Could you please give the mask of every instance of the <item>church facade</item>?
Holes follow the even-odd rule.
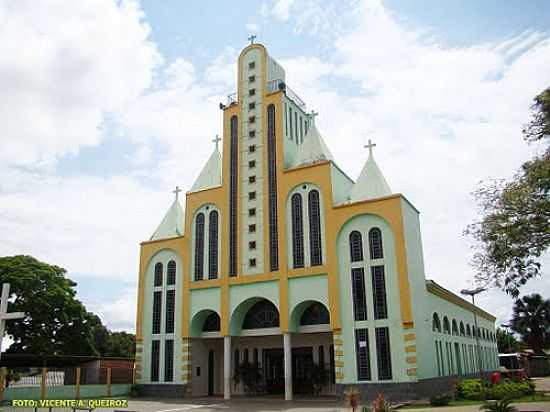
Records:
[[[359,177],[354,181],[339,168],[315,125],[315,112],[307,112],[305,103],[285,83],[285,71],[260,44],[251,44],[242,51],[238,60],[238,91],[223,105],[223,138],[220,151],[218,137],[215,141],[215,149],[185,197],[185,210],[177,197],[150,239],[141,243],[136,334],[136,382],[145,393],[173,396],[223,396],[226,400],[235,394],[281,394],[286,400],[302,394],[340,395],[351,384],[372,398],[382,391],[395,398],[414,398],[449,384],[458,377],[498,368],[494,322],[496,318],[425,277],[418,210],[401,194],[392,192],[375,161],[369,141],[369,155]]]

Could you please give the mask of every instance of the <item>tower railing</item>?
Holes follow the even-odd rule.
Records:
[[[275,79],[267,82],[267,93],[273,93],[277,91],[282,90],[288,98],[289,98],[301,109],[306,113],[306,105],[304,101],[281,79]],[[227,95],[227,107],[238,103],[238,97],[237,92]]]

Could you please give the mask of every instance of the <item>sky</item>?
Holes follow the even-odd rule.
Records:
[[[524,143],[520,127],[529,121],[532,98],[550,84],[550,1],[409,0],[275,0],[224,2],[214,1],[0,0],[0,256],[26,254],[67,269],[68,276],[77,282],[78,297],[112,329],[134,331],[139,242],[149,238],[173,200],[172,189],[177,185],[188,190],[212,151],[214,134],[221,134],[222,118],[218,106],[236,88],[236,58],[252,33],[286,69],[288,85],[318,114],[316,125],[343,170],[356,179],[368,155],[362,148],[369,137],[376,142],[375,157],[394,193],[402,193],[420,210],[426,276],[457,293],[473,281],[472,240],[462,234],[467,225],[479,216],[472,193],[482,180],[511,177],[523,162],[543,150],[541,145]],[[501,291],[493,290],[479,296],[479,305],[498,316],[498,324],[508,321],[513,301]],[[528,283],[523,292],[550,292],[549,257],[545,256],[544,275]]]

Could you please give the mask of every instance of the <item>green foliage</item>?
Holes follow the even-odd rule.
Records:
[[[496,333],[497,345],[499,353],[512,353],[519,352],[526,348],[522,342],[518,341],[514,335],[500,328],[497,328]]]
[[[498,401],[490,402],[485,402],[480,408],[480,410],[491,412],[516,412],[518,409],[511,405],[512,399],[503,399]]]
[[[482,386],[480,379],[465,379],[458,384],[457,389],[457,396],[462,399],[474,400],[493,399],[498,400],[520,398],[520,397],[533,394],[535,389],[535,385],[529,381],[516,382],[508,381],[494,385]]]
[[[514,303],[512,318],[510,324],[511,328],[521,336],[523,341],[532,349],[537,353],[542,353],[543,349],[550,348],[550,299],[544,299],[537,293],[525,296]]]
[[[106,351],[102,353],[102,356],[109,357],[134,357],[135,353],[135,335],[130,333],[124,332],[110,332],[108,336],[108,346]]]
[[[550,88],[547,89],[535,97],[533,106],[532,104],[533,117],[530,123],[523,128],[523,133],[527,141],[534,141],[541,140],[550,136]]]
[[[251,396],[263,393],[264,390],[263,377],[261,369],[257,363],[253,362],[243,362],[237,367],[233,377],[234,385],[242,383],[244,388],[245,393],[249,396]]]
[[[453,399],[453,395],[450,393],[443,393],[436,395],[432,396],[429,400],[430,405],[435,406],[446,406],[450,404],[450,403]]]
[[[480,206],[483,217],[467,227],[466,232],[479,242],[474,256],[474,264],[477,268],[476,279],[481,283],[494,285],[514,297],[519,296],[519,289],[530,279],[541,274],[541,265],[539,258],[550,247],[550,147],[547,146],[543,153],[524,163],[518,173],[509,181],[499,180],[483,185],[474,194]],[[530,142],[549,138],[550,127],[550,88],[535,98],[533,120],[524,130],[524,136]]]

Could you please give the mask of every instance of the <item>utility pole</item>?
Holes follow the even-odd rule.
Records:
[[[481,383],[482,397],[484,401],[485,397],[484,380],[483,378],[482,361],[480,344],[479,339],[479,332],[476,313],[474,308],[473,313],[474,323],[475,333],[474,333],[476,341],[476,347],[478,363],[478,368],[479,376]],[[475,295],[476,295],[486,290],[486,289],[482,287],[477,288],[472,290],[465,289],[461,290],[461,294],[471,296],[472,301],[472,305],[476,306],[475,305]]]

